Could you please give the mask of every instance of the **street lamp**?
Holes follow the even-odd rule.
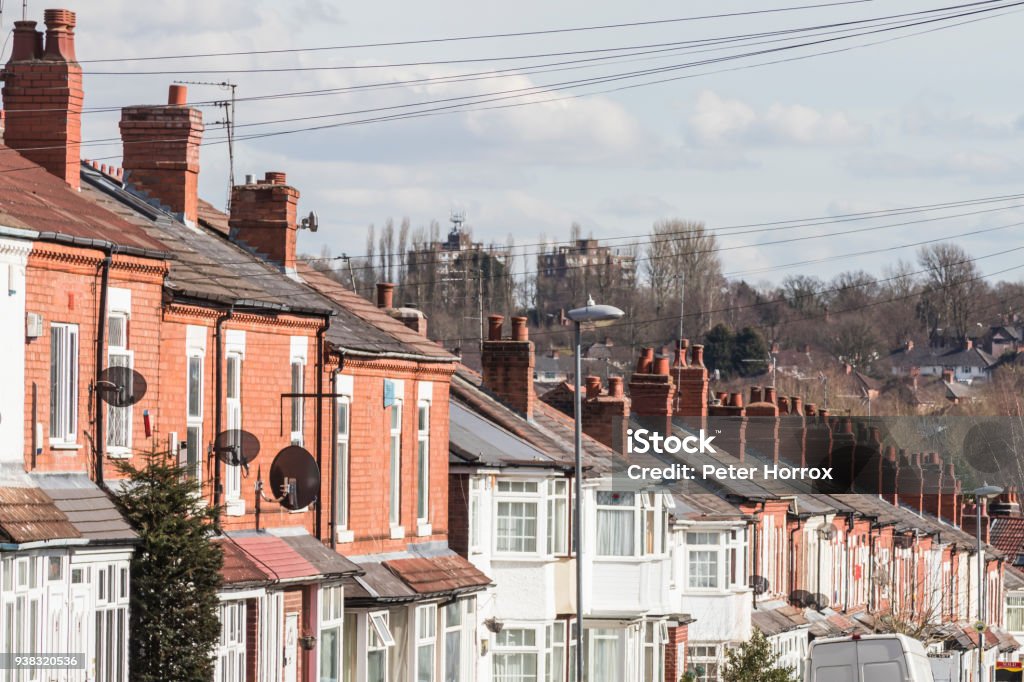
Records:
[[[582,545],[582,421],[581,379],[582,367],[581,327],[582,323],[595,323],[611,321],[622,318],[625,314],[622,310],[609,305],[596,305],[590,296],[586,306],[568,311],[567,316],[575,324],[574,345],[575,370],[574,383],[574,462],[575,466],[574,535],[576,550],[576,628],[575,681],[582,681],[583,655],[583,595],[582,578],[583,574]]]
[[[976,534],[978,557],[978,623],[977,627],[978,641],[978,678],[980,682],[985,679],[983,658],[984,652],[984,636],[986,615],[985,610],[985,605],[984,554],[982,545],[981,524],[981,500],[998,496],[1003,492],[1003,488],[996,486],[984,485],[974,490],[976,511]]]

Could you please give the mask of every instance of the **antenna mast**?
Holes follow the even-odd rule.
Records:
[[[178,80],[174,82],[179,84],[213,86],[230,91],[230,99],[214,102],[214,105],[224,110],[224,114],[221,120],[214,122],[214,125],[221,125],[225,127],[227,134],[227,144],[229,167],[228,187],[225,212],[230,212],[232,191],[235,184],[234,163],[234,144],[235,110],[237,84],[229,81],[214,82]]]

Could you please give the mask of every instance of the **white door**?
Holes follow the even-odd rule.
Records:
[[[284,677],[283,682],[297,682],[297,661],[298,617],[298,613],[287,613],[285,617],[284,660]]]

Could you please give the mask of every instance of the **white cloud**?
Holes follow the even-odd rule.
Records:
[[[1019,176],[1024,169],[1020,161],[998,154],[979,151],[957,151],[942,156],[926,157],[891,152],[855,154],[847,159],[845,165],[853,173],[862,176],[875,177],[879,176],[921,178],[960,177],[976,182],[994,182],[1007,181]]]
[[[762,145],[791,145],[810,146],[843,145],[862,142],[870,136],[871,126],[854,121],[844,112],[823,112],[805,105],[774,103],[762,112],[741,100],[726,98],[706,89],[698,94],[694,109],[688,121],[693,143],[702,146]]]

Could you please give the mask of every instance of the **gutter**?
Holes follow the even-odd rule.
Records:
[[[63,538],[61,539],[34,541],[23,543],[0,543],[0,551],[16,551],[56,547],[75,547],[89,545],[91,541],[87,538]]]
[[[98,312],[95,359],[95,376],[93,386],[95,414],[94,423],[96,436],[93,443],[95,458],[95,476],[96,484],[102,489],[106,490],[103,472],[106,435],[104,429],[104,420],[106,408],[105,402],[101,400],[98,393],[102,369],[105,365],[104,358],[106,341],[107,313],[107,307],[111,261],[111,253],[108,251],[100,266],[101,270],[101,279]]]

